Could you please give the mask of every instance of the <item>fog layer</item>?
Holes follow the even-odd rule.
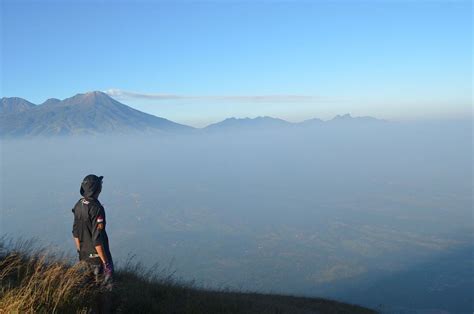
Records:
[[[472,130],[470,121],[429,123],[390,123],[320,126],[241,132],[237,130],[178,136],[108,137],[2,140],[2,169],[0,233],[12,236],[38,237],[42,241],[73,252],[71,209],[79,197],[79,188],[83,177],[90,173],[104,176],[104,186],[100,199],[106,209],[112,254],[119,263],[131,253],[148,265],[158,263],[176,270],[176,275],[203,285],[298,294],[331,296],[375,306],[353,290],[368,289],[389,274],[403,273],[454,251],[472,247]],[[440,287],[446,302],[436,306],[447,309],[453,297],[472,285],[472,273],[456,269],[450,286],[440,278],[429,281],[420,293],[426,293],[434,285]],[[393,306],[412,306],[403,298],[395,300],[388,298],[376,301]],[[432,301],[441,297],[430,292],[424,304],[416,304],[417,308],[429,308]]]

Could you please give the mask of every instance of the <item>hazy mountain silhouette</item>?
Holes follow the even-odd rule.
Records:
[[[351,114],[347,113],[347,114],[334,116],[334,118],[326,122],[333,123],[343,123],[345,124],[350,123],[354,124],[355,123],[370,123],[377,122],[375,123],[382,122],[386,122],[383,120],[368,116],[356,117],[351,116]]]
[[[3,115],[7,114],[18,113],[26,111],[36,107],[37,106],[32,103],[27,101],[27,100],[17,97],[3,97],[0,101],[0,114]]]
[[[104,93],[96,91],[83,94],[79,94],[61,101],[56,99],[50,99],[41,105],[36,106],[20,98],[15,98],[16,100],[7,99],[5,108],[10,108],[9,112],[15,112],[8,115],[0,114],[0,134],[4,136],[65,135],[82,134],[115,133],[157,132],[182,131],[191,130],[192,128],[136,110],[113,99]],[[17,110],[11,109],[15,105]],[[4,102],[2,98],[2,109]],[[31,108],[27,110],[22,108]]]
[[[96,91],[82,94],[78,94],[72,97],[62,100],[51,98],[40,105],[36,105],[22,98],[14,97],[1,99],[0,114],[0,136],[9,137],[34,136],[74,135],[93,134],[121,134],[136,133],[179,132],[195,130],[194,128],[139,111],[119,102],[102,92]],[[252,118],[229,118],[217,123],[211,124],[200,130],[206,132],[251,131],[274,130],[292,127],[293,128],[349,125],[367,125],[385,121],[370,117],[353,117],[349,114],[339,115],[328,121],[324,121],[317,118],[310,119],[297,123],[293,123],[280,119],[267,116]]]
[[[358,117],[354,117],[349,114],[335,116],[332,120],[324,121],[318,118],[314,118],[295,123],[290,122],[280,119],[266,116],[253,118],[229,118],[217,123],[211,124],[203,129],[207,131],[219,131],[226,130],[224,131],[237,130],[263,130],[293,127],[315,127],[327,125],[363,125],[375,123],[382,123],[387,121],[381,120],[370,116]]]
[[[313,118],[311,119],[305,120],[299,123],[299,125],[303,126],[314,125],[321,125],[325,122],[324,121],[318,118]]]
[[[234,118],[236,117],[228,118],[218,123],[211,124],[204,128],[207,131],[217,131],[226,130],[226,131],[242,129],[268,129],[273,128],[288,127],[293,123],[280,119],[266,116],[262,117],[250,118]]]

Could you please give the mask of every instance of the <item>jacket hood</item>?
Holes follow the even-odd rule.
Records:
[[[80,190],[80,194],[85,198],[88,199],[92,199],[94,195],[98,192],[100,193],[100,192],[102,188],[102,182],[103,176],[98,176],[91,174],[90,174],[83,179]]]

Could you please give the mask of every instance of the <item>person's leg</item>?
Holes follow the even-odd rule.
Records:
[[[102,265],[96,265],[94,271],[95,280],[98,286],[100,286],[102,285],[104,276],[103,267]]]
[[[94,294],[94,296],[90,303],[91,313],[98,314],[102,313],[101,312],[101,293],[100,289],[102,278],[101,279],[102,273],[102,265],[96,261],[91,259],[88,263],[89,268],[90,272],[91,282],[93,285],[97,290]]]
[[[91,263],[90,267],[94,282],[98,290],[96,296],[93,313],[102,314],[112,313],[112,297],[113,277],[104,274],[104,266],[100,263]]]
[[[101,313],[112,313],[112,297],[113,281],[113,277],[108,275],[102,274],[101,291]]]

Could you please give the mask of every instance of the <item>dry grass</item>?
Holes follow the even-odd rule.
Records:
[[[259,313],[331,313],[370,314],[376,312],[361,307],[324,299],[273,295],[268,294],[205,290],[194,287],[192,283],[176,282],[168,270],[157,272],[157,268],[147,269],[135,263],[127,262],[124,267],[116,272],[114,288],[112,295],[114,313]],[[99,293],[96,288],[89,283],[87,268],[81,263],[73,265],[65,258],[34,247],[33,242],[26,241],[13,243],[0,238],[0,313],[89,313],[91,300],[95,300]]]
[[[83,264],[69,265],[67,261],[41,252],[30,254],[13,250],[1,256],[0,263],[0,313],[62,313],[72,311],[78,313],[89,311],[83,301],[91,297],[94,291],[89,283],[86,269]]]

